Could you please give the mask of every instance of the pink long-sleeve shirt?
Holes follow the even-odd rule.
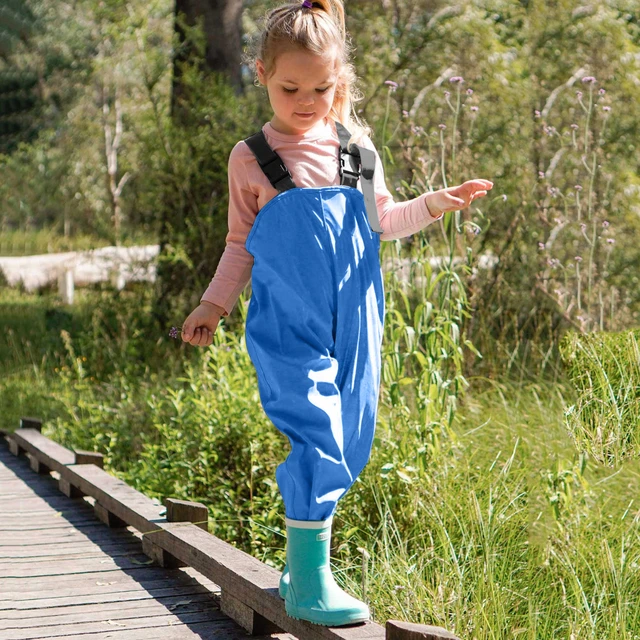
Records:
[[[229,229],[226,239],[226,245],[213,278],[201,299],[224,309],[224,315],[229,315],[251,276],[253,257],[246,249],[245,242],[260,209],[278,193],[261,170],[255,157],[244,141],[239,141],[231,151],[228,164],[229,197],[228,220]],[[275,130],[269,122],[262,129],[270,146],[279,154],[298,187],[315,187],[340,185],[338,158],[339,139],[333,120],[327,119],[300,135],[285,134]],[[429,225],[441,216],[431,216],[425,198],[431,194],[426,193],[410,201],[395,203],[386,186],[380,158],[371,140],[365,136],[360,144],[374,151],[376,158],[374,184],[379,221],[382,229],[381,240],[391,240],[409,236]]]

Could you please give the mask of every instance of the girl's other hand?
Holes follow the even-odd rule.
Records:
[[[224,309],[214,304],[207,302],[202,302],[187,318],[183,324],[181,336],[183,341],[195,346],[208,346],[212,344],[212,339],[219,322],[220,318],[224,313]]]
[[[433,218],[440,218],[445,212],[462,209],[467,207],[476,199],[487,195],[487,192],[493,188],[493,182],[483,179],[473,179],[465,182],[461,185],[446,188],[432,192],[427,196],[426,201],[427,206]]]

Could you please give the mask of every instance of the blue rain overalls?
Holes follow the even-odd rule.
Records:
[[[378,223],[373,186],[374,152],[354,144],[347,148],[350,134],[339,122],[335,123],[341,142],[338,155],[342,185],[310,188],[296,187],[286,167],[261,132],[245,140],[278,194],[259,211],[246,241],[246,250],[253,256],[252,293],[246,320],[246,347],[257,373],[260,397],[265,412],[276,428],[288,437],[292,450],[276,471],[276,478],[285,506],[285,517],[297,520],[324,520],[333,515],[339,499],[348,491],[368,461],[374,436],[381,370],[381,352],[385,307],[383,284],[379,255],[381,230]],[[363,193],[356,189],[361,168]]]

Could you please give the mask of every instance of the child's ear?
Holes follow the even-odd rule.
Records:
[[[264,65],[262,60],[258,59],[256,61],[256,70],[259,82],[264,85],[266,84],[265,71]]]

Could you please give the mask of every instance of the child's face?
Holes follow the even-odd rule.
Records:
[[[262,60],[257,60],[256,65],[259,81],[267,87],[269,98],[274,114],[271,124],[277,130],[286,134],[303,134],[327,116],[333,104],[337,81],[337,60],[335,52],[330,52],[325,56],[319,56],[303,50],[281,53],[276,59],[275,72],[270,78],[266,78]]]

